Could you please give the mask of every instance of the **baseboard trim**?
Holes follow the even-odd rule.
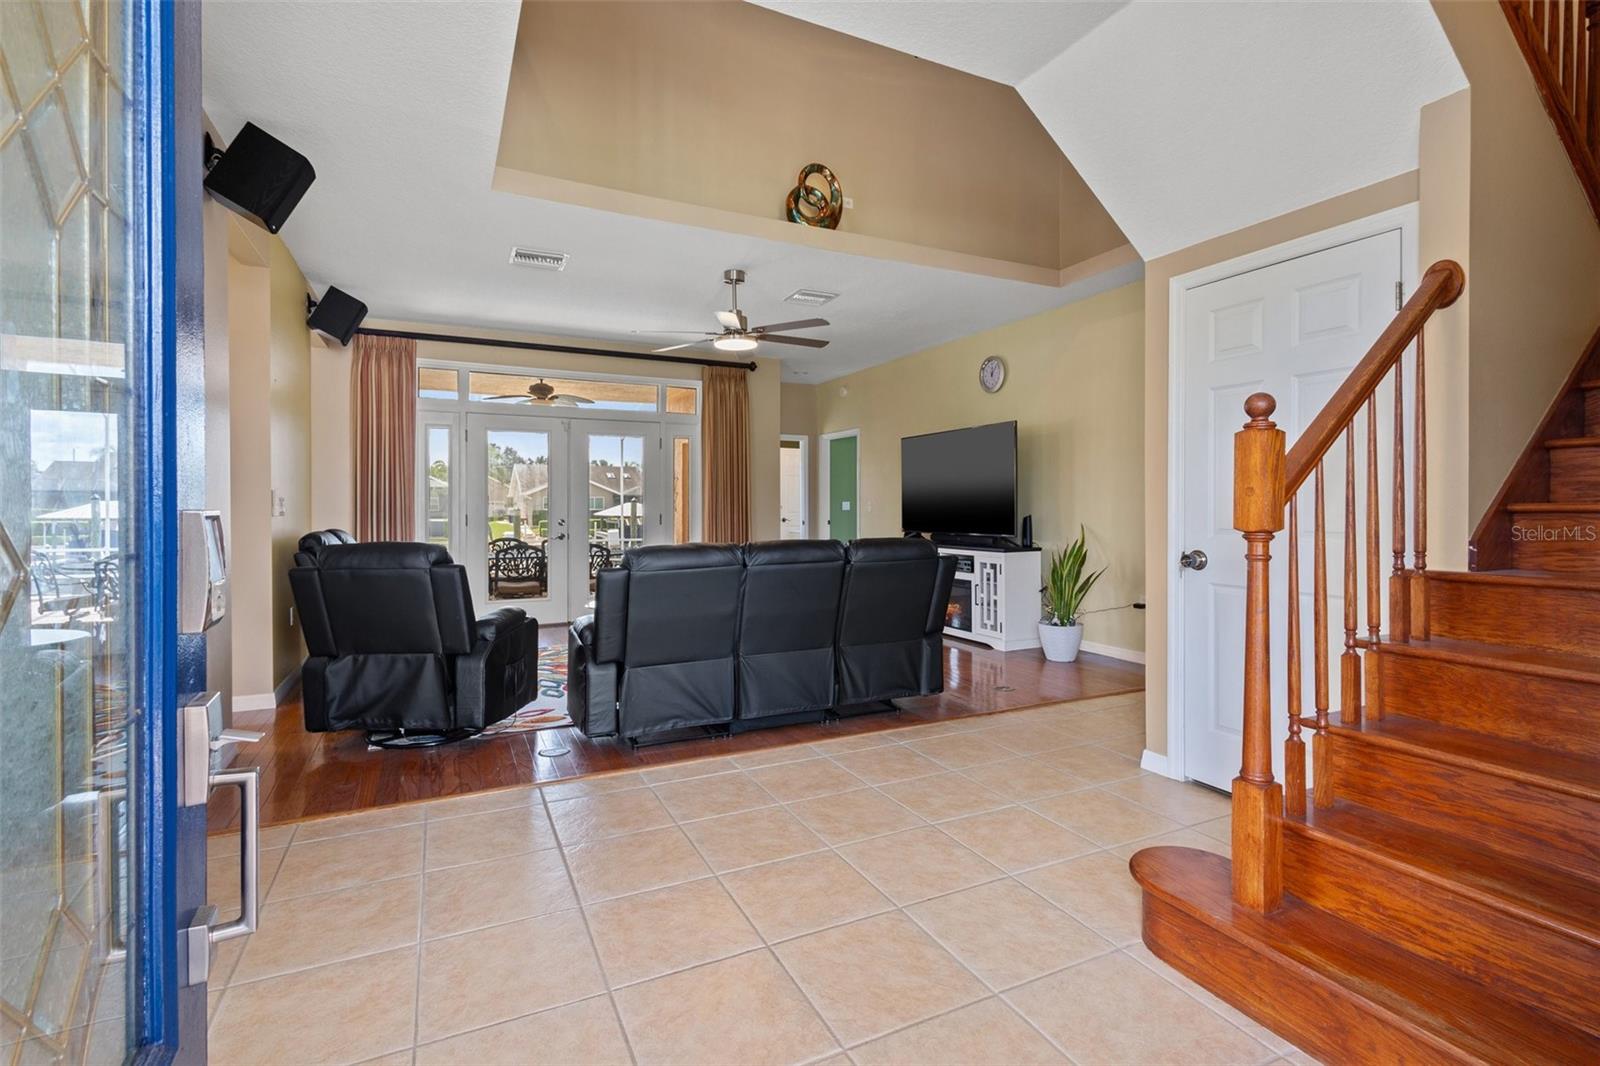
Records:
[[[301,668],[297,665],[276,687],[273,694],[274,700],[274,707],[284,702],[288,697],[300,680]]]
[[[1145,652],[1085,640],[1081,645],[1081,650],[1140,665],[1144,665],[1146,661]]]
[[[1171,777],[1168,755],[1145,749],[1142,754],[1140,765],[1142,770],[1166,777]]]
[[[244,711],[273,710],[286,700],[300,680],[300,668],[296,667],[278,684],[273,692],[238,695],[233,698],[233,711]]]

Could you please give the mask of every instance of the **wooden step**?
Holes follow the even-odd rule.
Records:
[[[1600,380],[1590,380],[1579,383],[1584,393],[1585,432],[1591,434],[1600,433]]]
[[[1436,636],[1428,641],[1381,644],[1367,654],[1369,712],[1421,719],[1509,741],[1600,761],[1600,659],[1577,654],[1544,651],[1534,647],[1488,644]],[[1443,629],[1474,629],[1455,594],[1465,586],[1441,582],[1430,591],[1430,612],[1437,611],[1435,592],[1442,592],[1447,611]],[[1573,614],[1572,629],[1579,634],[1594,628],[1590,614]],[[1436,634],[1441,627],[1437,613],[1433,624]],[[1490,619],[1511,619],[1511,615],[1493,615]]]
[[[1480,734],[1413,717],[1390,715],[1356,725],[1337,724],[1328,732],[1333,795],[1436,831],[1466,836],[1507,855],[1555,866],[1589,879],[1600,879],[1600,764],[1591,759]]]
[[[1549,496],[1552,501],[1569,501],[1592,502],[1600,499],[1600,436],[1555,438],[1545,442],[1549,463]]]
[[[1569,1063],[1598,1061],[1600,1040],[1538,1011],[1495,994],[1493,990],[1440,964],[1424,960],[1290,894],[1279,909],[1264,916],[1232,903],[1229,860],[1194,849],[1159,847],[1136,852],[1129,865],[1143,892],[1144,943],[1159,957],[1314,1056],[1338,1063]]]
[[[1356,924],[1379,937],[1499,989],[1593,1034],[1600,1030],[1600,924],[1600,884],[1518,859],[1505,859],[1474,842],[1427,830],[1356,805],[1341,803],[1284,821],[1285,889],[1311,905]]]
[[[1426,572],[1431,636],[1579,653],[1600,654],[1600,573],[1584,576],[1525,570],[1477,572]],[[1600,504],[1590,505],[1600,517]]]
[[[1552,501],[1509,504],[1511,561],[1516,569],[1600,574],[1600,502]]]

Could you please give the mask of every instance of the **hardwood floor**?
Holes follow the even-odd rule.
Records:
[[[234,765],[261,767],[262,821],[266,825],[502,787],[689,760],[1047,704],[1143,690],[1143,667],[1088,653],[1072,664],[1048,663],[1038,651],[1002,653],[977,645],[946,641],[946,691],[939,696],[902,700],[900,713],[869,714],[833,722],[772,728],[724,738],[685,741],[637,749],[614,739],[589,739],[574,728],[515,734],[419,750],[369,750],[364,733],[306,733],[298,697],[273,710],[236,714],[235,727],[266,732],[262,742],[242,747]],[[212,832],[236,825],[239,814],[235,789],[214,796],[209,813]],[[565,641],[565,626],[541,629],[541,645]],[[536,748],[566,747],[569,753],[551,758],[536,755]]]

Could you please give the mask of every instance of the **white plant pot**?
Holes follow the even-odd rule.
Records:
[[[1084,626],[1080,624],[1069,626],[1053,625],[1041,621],[1037,624],[1043,653],[1048,660],[1056,662],[1074,662],[1078,656],[1084,633]]]

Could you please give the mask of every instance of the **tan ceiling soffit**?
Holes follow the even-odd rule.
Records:
[[[1058,288],[1139,258],[1130,243],[1063,268],[1053,269],[837,230],[824,230],[777,219],[766,219],[736,212],[675,201],[497,166],[491,187],[496,191],[683,225],[707,228],[839,253],[900,262]]]

